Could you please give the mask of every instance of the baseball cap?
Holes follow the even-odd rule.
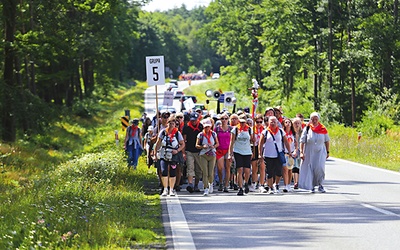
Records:
[[[212,123],[210,119],[204,119],[202,122],[203,126],[205,127],[209,126],[210,128],[212,125]]]
[[[198,113],[194,112],[193,111],[190,115],[190,119],[191,121],[196,120],[198,119],[199,115]]]

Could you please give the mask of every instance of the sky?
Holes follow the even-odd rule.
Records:
[[[189,10],[197,6],[208,6],[208,4],[212,1],[210,0],[152,0],[149,4],[143,7],[142,9],[146,11],[157,11],[155,10],[165,11],[169,9],[172,9],[176,7],[179,8],[184,3]]]

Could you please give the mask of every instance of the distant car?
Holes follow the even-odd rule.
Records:
[[[172,83],[178,86],[178,81],[174,79],[170,79],[169,83]]]
[[[192,99],[194,103],[197,103],[197,99],[196,96],[188,96],[184,95],[180,98],[181,106],[181,111],[184,110],[185,110],[184,101],[185,101],[190,98]]]
[[[183,95],[184,97],[184,92],[180,90],[174,90],[174,99],[180,99]]]
[[[215,79],[219,79],[220,78],[220,74],[218,73],[213,73],[212,77],[210,78]]]
[[[206,108],[204,104],[197,104],[197,102],[192,110],[196,110],[198,109],[202,110],[202,115],[206,115],[208,114],[208,110]]]
[[[162,113],[165,111],[169,111],[171,113],[176,113],[176,108],[172,106],[168,106],[160,105],[158,109],[159,112]],[[156,114],[156,109],[155,112]]]
[[[178,88],[178,85],[174,83],[166,83],[165,85],[167,88],[167,90],[172,91],[172,89],[177,88]]]

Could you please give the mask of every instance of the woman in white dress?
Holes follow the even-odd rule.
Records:
[[[320,116],[316,111],[310,114],[310,122],[307,127],[304,128],[300,141],[300,156],[302,161],[299,179],[299,187],[314,192],[316,186],[318,186],[318,191],[324,193],[325,191],[323,184],[325,177],[325,164],[326,160],[329,156],[329,138],[327,128],[319,122]]]

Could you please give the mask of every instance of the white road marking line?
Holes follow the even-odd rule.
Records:
[[[184,214],[178,197],[172,197],[166,199],[167,203],[169,217],[172,234],[174,249],[183,249],[187,250],[196,249],[193,239]]]
[[[363,203],[360,204],[365,207],[376,211],[386,215],[395,216],[400,217],[400,215],[394,213],[380,208],[367,204]]]

